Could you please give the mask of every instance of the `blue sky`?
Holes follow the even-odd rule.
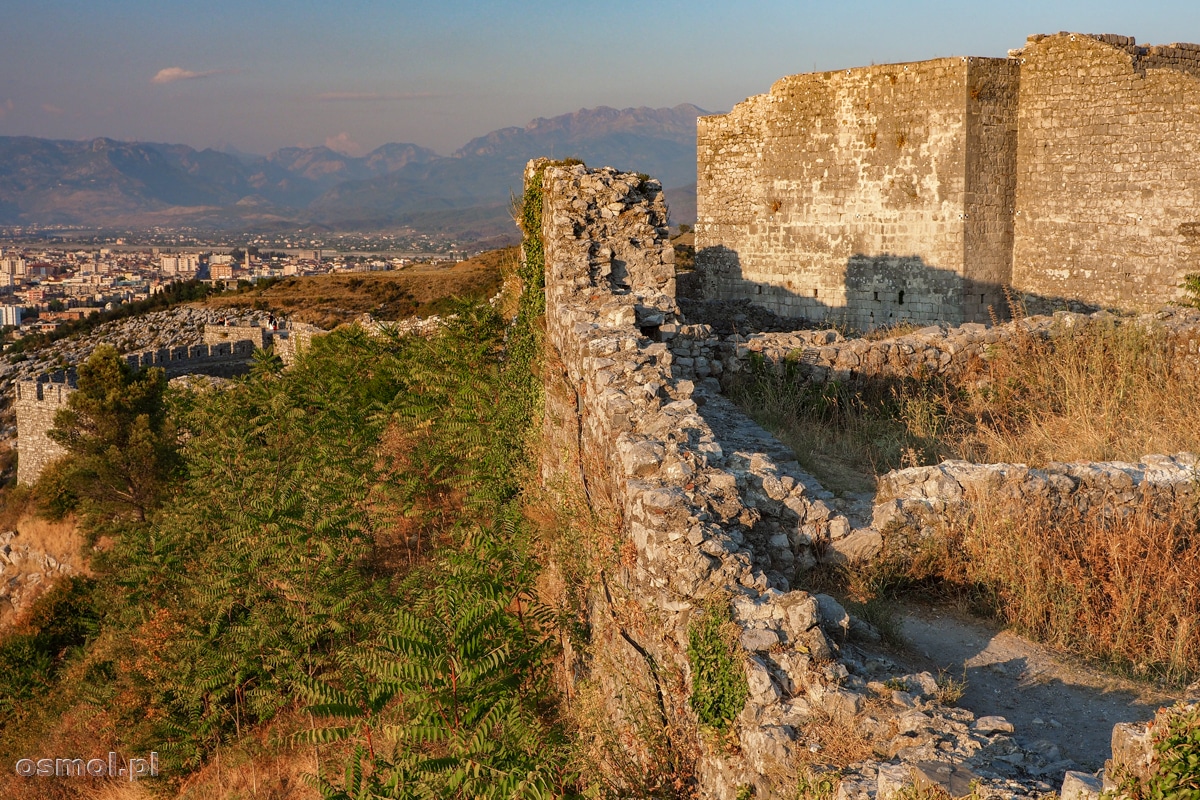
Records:
[[[1063,30],[1134,35],[1140,43],[1200,42],[1200,2],[1193,0],[1131,2],[1030,0],[981,3],[920,0],[887,3],[874,0],[727,3],[665,0],[586,2],[472,2],[465,0],[312,2],[92,0],[0,1],[0,134],[85,139],[97,136],[184,143],[197,147],[228,146],[262,154],[282,146],[328,144],[357,155],[386,142],[414,142],[446,154],[487,131],[594,106],[671,106],[685,102],[722,111],[786,74],[954,55],[1002,56],[1030,34]]]

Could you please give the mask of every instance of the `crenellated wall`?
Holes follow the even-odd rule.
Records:
[[[44,382],[27,381],[16,383],[14,406],[18,436],[17,483],[27,485],[34,483],[48,464],[66,454],[65,450],[46,434],[53,426],[55,413],[64,406],[73,386],[60,374],[60,380]]]
[[[27,485],[34,483],[49,463],[65,455],[65,450],[46,434],[53,426],[55,412],[65,404],[75,385],[74,370],[16,383],[13,405],[16,416],[18,458],[17,463],[17,483]],[[253,354],[264,337],[263,328],[248,328],[258,332],[253,339],[224,340],[219,343],[176,347],[127,354],[122,357],[134,369],[153,367],[162,368],[169,379],[190,373],[229,377],[247,373]],[[222,331],[239,331],[244,329],[219,326]]]

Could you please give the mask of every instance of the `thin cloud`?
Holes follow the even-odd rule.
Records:
[[[431,92],[384,93],[374,92],[326,92],[315,95],[315,99],[320,102],[385,102],[433,98],[441,96]]]
[[[159,84],[167,84],[184,80],[191,80],[207,78],[216,75],[221,74],[222,70],[215,70],[200,72],[184,69],[180,67],[169,67],[159,70],[151,80],[152,83]]]
[[[41,106],[42,111],[48,114],[55,115],[60,115],[64,113],[63,109],[54,105],[49,103],[46,103]]]
[[[2,119],[14,109],[14,104],[11,98],[0,103],[0,119]]]

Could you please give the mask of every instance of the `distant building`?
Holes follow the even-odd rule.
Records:
[[[176,255],[162,255],[159,260],[160,270],[164,275],[193,277],[199,267],[199,256],[195,254],[178,254]]]
[[[0,259],[0,274],[6,275],[10,278],[21,277],[26,274],[27,266],[25,259],[17,256],[9,256]]]
[[[224,263],[210,263],[210,277],[215,280],[231,280],[233,277],[233,264],[228,262]]]
[[[0,307],[0,325],[18,327],[22,324],[22,319],[23,307],[14,305],[4,305]]]

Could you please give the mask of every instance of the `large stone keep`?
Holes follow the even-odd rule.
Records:
[[[1145,310],[1174,298],[1184,275],[1200,268],[1200,45],[1137,47],[1128,36],[1066,34],[1035,36],[1006,59],[963,57],[790,76],[723,115],[704,117],[698,122],[698,177],[697,266],[707,299],[748,299],[783,316],[834,321],[864,328],[906,320],[963,323],[1007,313],[1005,286],[1049,304],[1072,298],[1099,305]]]

